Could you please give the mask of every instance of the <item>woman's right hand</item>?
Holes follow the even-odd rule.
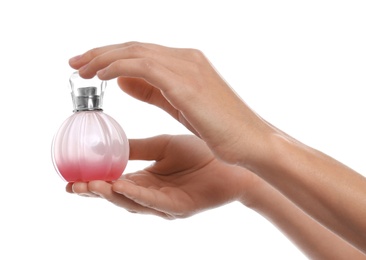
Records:
[[[254,160],[261,161],[267,143],[268,132],[274,131],[250,109],[219,75],[204,55],[199,50],[189,49],[170,48],[153,44],[131,42],[92,49],[81,55],[70,59],[69,63],[75,69],[79,70],[80,75],[85,78],[91,78],[97,74],[100,79],[105,80],[116,78],[121,89],[130,95],[145,102],[158,106],[167,112],[199,137],[203,139],[216,156],[225,161],[232,164],[249,164]]]

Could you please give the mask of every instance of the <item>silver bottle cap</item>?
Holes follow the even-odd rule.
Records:
[[[75,72],[71,75],[70,80],[71,94],[74,107],[74,112],[83,111],[98,110],[102,110],[103,96],[106,85],[106,81],[102,81],[95,77],[91,79],[84,79],[79,76],[78,72]]]

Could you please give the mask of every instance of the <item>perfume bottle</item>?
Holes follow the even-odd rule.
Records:
[[[55,168],[62,178],[68,182],[78,182],[76,181],[86,182],[96,180],[114,181],[120,177],[125,169],[129,156],[129,143],[124,131],[120,125],[111,117],[103,112],[102,107],[103,97],[106,86],[106,81],[102,81],[95,77],[91,79],[84,79],[79,76],[78,72],[74,72],[70,78],[71,94],[74,108],[73,113],[61,126],[54,137],[52,144],[52,157]]]

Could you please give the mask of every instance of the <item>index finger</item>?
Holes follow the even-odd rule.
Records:
[[[135,43],[133,42],[128,42],[126,43],[109,45],[101,47],[94,48],[80,55],[78,55],[69,59],[69,65],[73,68],[77,70],[88,63],[93,59],[98,56],[107,52],[114,49],[126,47],[131,45]]]
[[[159,51],[163,51],[173,57],[180,58],[184,59],[185,55],[184,54],[187,49],[179,48],[173,48],[151,43],[143,43],[133,41],[124,43],[108,45],[101,47],[94,48],[82,54],[69,59],[69,64],[72,68],[76,69],[80,69],[81,67],[85,65],[98,56],[110,51],[114,50],[128,47],[132,46],[136,46],[138,48],[144,48]]]

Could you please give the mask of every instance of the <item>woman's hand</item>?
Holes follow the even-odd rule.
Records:
[[[366,199],[366,178],[360,174],[330,157],[297,141],[264,121],[241,100],[220,76],[201,52],[190,49],[175,49],[152,44],[128,43],[94,49],[70,60],[70,65],[79,71],[82,77],[92,77],[96,74],[103,80],[117,78],[120,86],[125,92],[136,98],[162,108],[182,123],[205,142],[213,154],[206,150],[206,154],[214,155],[221,161],[213,160],[204,167],[198,168],[191,164],[189,168],[182,168],[186,174],[181,176],[165,171],[166,175],[158,174],[152,175],[151,168],[141,172],[142,182],[136,174],[130,177],[138,186],[123,180],[110,185],[108,199],[113,200],[116,191],[138,204],[141,211],[144,207],[170,217],[187,216],[200,210],[219,205],[237,198],[243,189],[243,181],[236,182],[238,176],[251,176],[253,175],[227,174],[229,170],[238,173],[245,169],[231,168],[220,161],[235,165],[244,166],[282,193],[305,212],[320,223],[359,249],[366,253]],[[190,176],[197,179],[193,182],[189,182],[182,176]],[[195,158],[199,158],[196,150],[192,147],[183,151],[194,151]],[[95,191],[95,187],[99,183],[90,183],[91,190]],[[167,179],[177,181],[171,187]],[[178,159],[171,158],[176,164]],[[230,191],[231,184],[235,188]],[[176,166],[169,165],[173,170]]]
[[[162,108],[198,136],[205,141],[215,155],[227,162],[234,164],[242,163],[249,164],[256,159],[263,162],[263,154],[268,147],[267,136],[273,129],[264,122],[243,102],[220,76],[202,53],[198,50],[170,48],[153,44],[136,43],[132,42],[93,49],[80,56],[70,59],[70,64],[74,69],[78,69],[81,76],[89,79],[97,74],[100,79],[107,80],[118,78],[118,83],[122,90],[135,98]]]
[[[253,174],[241,167],[229,165],[216,159],[203,141],[194,136],[172,136],[164,135],[146,139],[130,140],[130,160],[141,160],[156,161],[152,165],[140,171],[125,175],[118,181],[111,183],[100,181],[94,181],[87,183],[71,183],[67,185],[67,191],[89,196],[98,196],[132,212],[152,214],[171,219],[187,217],[199,212],[237,200],[246,201],[250,199],[248,194],[253,184]]]

